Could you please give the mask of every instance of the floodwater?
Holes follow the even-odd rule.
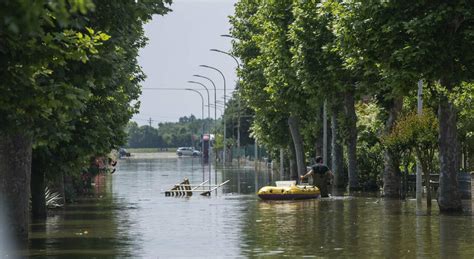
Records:
[[[29,248],[23,255],[41,258],[72,258],[247,258],[262,257],[319,258],[323,257],[394,258],[474,258],[474,219],[471,215],[470,203],[467,204],[467,212],[461,215],[439,215],[435,205],[430,215],[425,212],[415,213],[415,201],[387,201],[374,197],[353,197],[343,196],[315,200],[267,202],[259,200],[255,193],[255,185],[261,187],[279,179],[268,172],[260,172],[256,178],[252,165],[238,169],[210,171],[213,185],[217,174],[218,183],[230,179],[230,183],[208,197],[201,196],[196,193],[191,197],[165,197],[164,192],[187,176],[194,185],[203,181],[203,171],[198,163],[198,159],[156,156],[152,156],[120,160],[116,173],[101,180],[95,187],[95,197],[83,199],[56,212],[44,222],[34,222],[31,227]],[[209,177],[208,167],[204,169],[205,180]]]

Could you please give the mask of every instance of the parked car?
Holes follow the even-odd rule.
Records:
[[[119,148],[118,152],[119,156],[119,158],[126,157],[130,157],[131,155],[130,151],[129,153],[125,148]]]
[[[192,147],[179,147],[176,152],[177,155],[180,156],[191,156],[196,157],[201,155],[201,152],[198,150],[196,150]]]

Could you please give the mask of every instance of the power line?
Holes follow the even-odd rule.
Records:
[[[185,91],[187,89],[183,88],[165,88],[149,87],[140,88],[143,90],[175,90],[179,91],[181,90]],[[201,90],[203,89],[197,88],[187,88],[190,89],[197,90]],[[217,89],[215,90],[224,91],[224,89],[222,88],[215,88]],[[226,89],[226,91],[237,91],[234,89]]]

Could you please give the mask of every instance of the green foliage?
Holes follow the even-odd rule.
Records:
[[[239,93],[235,91],[231,99],[227,101],[224,117],[226,121],[227,133],[226,138],[231,139],[238,140],[239,131],[239,118],[240,120],[240,145],[242,146],[254,143],[254,139],[251,135],[250,127],[254,120],[255,115],[253,110],[246,104],[246,99],[241,98],[238,94]]]
[[[291,65],[292,55],[291,50],[294,44],[290,41],[289,34],[290,26],[294,19],[294,15],[287,10],[292,6],[292,0],[285,0],[283,1],[265,1],[262,5],[257,14],[262,25],[263,35],[258,42],[265,65],[263,70],[267,85],[264,90],[269,94],[269,100],[272,106],[281,113],[293,114],[297,116],[304,111],[305,101],[305,93],[301,91],[300,82],[295,70]]]
[[[384,127],[382,120],[380,120],[380,108],[375,104],[371,102],[363,102],[356,105],[358,138],[357,147],[357,159],[359,168],[359,180],[363,186],[364,189],[369,190],[377,190],[380,179],[380,175],[383,170],[383,147],[379,139]]]
[[[30,134],[43,130],[35,124],[49,118],[55,113],[68,113],[67,111],[79,109],[87,94],[87,89],[80,89],[67,80],[63,80],[67,71],[66,63],[79,61],[84,62],[97,53],[97,49],[108,36],[101,32],[88,31],[84,28],[77,28],[72,26],[73,21],[81,20],[79,18],[67,19],[79,9],[84,10],[92,7],[91,1],[58,1],[54,2],[42,1],[8,1],[0,5],[0,10],[13,10],[19,8],[11,13],[5,13],[3,17],[0,32],[0,75],[2,79],[0,89],[3,93],[0,99],[0,112],[7,115],[0,118],[0,131],[11,131],[20,130]],[[71,6],[70,10],[64,6]]]
[[[196,146],[200,145],[200,137],[202,133],[202,127],[203,123],[212,125],[214,121],[207,119],[204,121],[198,119],[193,115],[179,118],[179,122],[175,123],[172,122],[160,123],[158,129],[145,125],[139,127],[136,122],[130,122],[125,131],[128,136],[128,140],[127,147],[134,148],[172,148],[186,146]]]
[[[240,82],[239,80],[240,97],[242,98],[242,107],[249,107],[255,115],[251,128],[253,136],[259,140],[259,142],[268,146],[284,146],[288,144],[289,134],[286,122],[287,112],[282,110],[280,103],[271,99],[271,92],[266,78],[264,72],[267,62],[260,45],[263,39],[264,28],[263,26],[264,18],[261,13],[260,6],[265,2],[258,0],[244,0],[237,3],[235,9],[235,15],[230,18],[230,21],[233,26],[231,30],[232,35],[239,40],[233,41],[233,53],[241,59],[242,65],[239,71]]]
[[[344,70],[340,53],[333,51],[336,46],[336,38],[331,28],[334,17],[331,13],[325,11],[322,7],[322,1],[318,0],[312,0],[308,1],[295,1],[292,8],[295,19],[290,28],[290,33],[291,39],[294,45],[291,50],[293,54],[292,62],[295,69],[305,91],[311,98],[309,103],[317,103],[321,105],[324,99],[333,99],[337,97],[344,86],[344,84],[349,83],[349,76]]]
[[[432,111],[428,109],[424,109],[421,116],[414,112],[409,113],[399,118],[396,123],[390,134],[384,136],[383,141],[385,146],[395,152],[409,154],[413,151],[420,163],[425,176],[425,183],[429,178],[429,174],[434,173],[435,165],[435,154],[438,147],[438,120]]]
[[[0,76],[2,80],[0,84],[0,112],[6,116],[0,116],[0,132],[13,132],[18,131],[33,137],[35,155],[42,158],[47,177],[52,178],[59,172],[75,176],[81,175],[83,168],[88,168],[91,157],[108,154],[112,149],[124,144],[126,140],[124,129],[132,115],[138,111],[138,99],[140,92],[140,83],[145,77],[137,63],[138,50],[146,44],[143,26],[155,14],[162,15],[170,11],[166,6],[171,0],[129,1],[104,1],[78,0],[41,1],[19,0],[0,2]]]
[[[311,147],[320,133],[319,114],[323,100],[327,99],[330,108],[342,106],[344,97],[354,96],[359,103],[357,128],[358,132],[357,156],[362,178],[370,179],[373,183],[383,168],[383,151],[385,146],[410,158],[413,151],[422,161],[426,170],[433,170],[434,155],[438,148],[438,126],[446,130],[444,140],[456,136],[457,132],[445,129],[452,128],[458,118],[459,139],[466,150],[472,150],[473,133],[472,104],[474,55],[471,50],[474,46],[473,20],[474,16],[473,4],[469,1],[347,1],[339,0],[275,1],[241,0],[236,3],[236,13],[231,19],[232,26],[231,33],[236,39],[233,43],[233,51],[243,63],[239,71],[242,99],[256,114],[251,128],[254,135],[270,149],[287,146],[289,137],[286,120],[290,116],[297,116],[303,123],[302,132],[306,147]],[[391,129],[391,118],[396,118],[398,111],[392,106],[406,96],[415,96],[416,82],[421,79],[425,82],[425,104],[433,108],[437,106],[444,109],[443,115],[451,120],[444,120],[438,125],[434,114],[430,112],[420,118],[410,113],[400,119],[390,135],[381,140],[382,131]],[[356,134],[349,129],[354,121],[341,117],[341,126],[346,139]],[[405,98],[408,109],[414,107],[415,98]],[[448,103],[454,103],[459,112],[455,115]],[[446,148],[439,153],[448,157],[451,151]],[[452,157],[446,163],[454,164]],[[451,171],[456,167],[446,166]]]
[[[472,144],[471,147],[474,146],[474,114],[473,110],[474,104],[474,83],[467,83],[463,82],[461,86],[455,88],[451,97],[459,112],[458,114],[459,118],[458,125],[459,133],[461,141],[465,141]]]
[[[461,87],[455,89],[453,98],[456,106],[459,112],[458,115],[458,129],[459,137],[463,149],[462,151],[465,159],[470,161],[474,161],[474,114],[473,110],[474,104],[474,83],[464,83]],[[474,163],[464,163],[463,166],[465,171],[474,170]]]
[[[383,142],[385,146],[397,152],[402,152],[411,149],[416,149],[422,151],[432,150],[437,148],[437,141],[438,123],[436,117],[432,111],[424,109],[422,115],[418,115],[416,112],[412,112],[400,118],[397,121],[391,133],[383,138]]]
[[[128,134],[128,140],[127,147],[136,148],[156,148],[165,147],[163,138],[159,135],[158,130],[152,127],[146,125],[140,127],[134,122],[130,122],[126,129]]]
[[[73,129],[71,133],[71,139],[63,142],[60,146],[53,151],[63,171],[69,174],[81,174],[81,168],[87,171],[89,166],[90,157],[103,156],[126,143],[126,137],[125,128],[132,115],[137,112],[139,103],[136,101],[140,94],[140,83],[145,77],[138,64],[137,58],[139,49],[145,45],[146,41],[143,29],[144,23],[150,19],[152,14],[162,14],[167,12],[166,8],[158,10],[152,6],[161,5],[162,1],[156,1],[138,1],[141,3],[109,1],[101,1],[96,3],[96,12],[88,15],[87,19],[90,27],[100,31],[105,31],[112,37],[99,48],[97,57],[91,60],[86,64],[76,64],[73,68],[80,77],[73,77],[79,83],[84,78],[92,78],[89,84],[92,88],[90,97],[84,104],[84,109],[70,124]],[[149,9],[143,7],[150,4]]]

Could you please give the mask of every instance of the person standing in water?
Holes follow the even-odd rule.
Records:
[[[310,176],[313,176],[313,185],[315,185],[319,189],[321,193],[321,197],[329,197],[328,186],[328,184],[329,180],[333,178],[333,174],[329,168],[324,164],[323,163],[323,159],[321,156],[317,156],[319,157],[316,157],[316,164],[312,166],[311,165],[311,170],[306,173],[307,174],[301,176],[300,179],[302,180]]]

